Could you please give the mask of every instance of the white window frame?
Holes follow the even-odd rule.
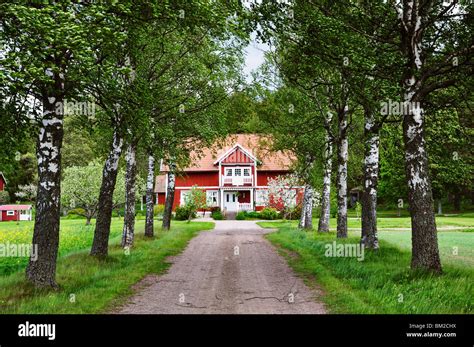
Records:
[[[180,193],[180,206],[184,206],[186,202],[185,200],[187,195],[190,194],[191,190],[181,190]]]
[[[297,206],[297,195],[298,195],[297,191],[295,191],[289,203],[289,208],[293,208]]]
[[[251,177],[251,167],[243,166],[239,166],[235,167],[226,167],[224,172],[224,176],[226,177]],[[236,170],[240,170],[240,175],[238,176],[236,174]],[[249,173],[247,174],[249,175],[245,175],[245,172]],[[229,174],[230,172],[230,176]]]
[[[7,211],[6,210],[6,215],[9,216],[15,216],[15,211],[11,210]]]
[[[256,190],[255,202],[256,206],[265,206],[265,204],[268,199],[268,193],[269,195],[268,189],[260,189]]]
[[[218,206],[219,201],[219,191],[217,190],[207,190],[206,193],[206,201],[207,205],[212,206]],[[215,201],[216,202],[212,201],[215,197]]]

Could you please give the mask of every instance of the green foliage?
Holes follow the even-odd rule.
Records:
[[[10,197],[8,192],[4,190],[2,191],[0,191],[0,204],[6,204],[10,202]]]
[[[263,219],[269,220],[273,220],[278,219],[280,215],[277,209],[270,207],[266,207],[259,212],[259,217]]]
[[[213,218],[215,220],[223,220],[224,218],[224,217],[221,211],[219,210],[221,209],[216,209],[211,212],[211,218]]]
[[[298,204],[292,209],[291,209],[287,215],[287,219],[294,220],[298,220],[302,217],[301,216],[303,206],[300,202],[300,204]]]
[[[354,207],[356,214],[357,218],[361,218],[362,205],[361,204],[358,200],[355,204],[355,209]]]
[[[191,217],[192,218],[196,218],[196,210],[192,209],[190,206],[184,205],[185,206],[180,206],[176,207],[175,212],[175,220],[182,221],[187,220]]]
[[[247,215],[246,211],[239,211],[236,215],[235,219],[238,220],[245,220],[247,216]]]
[[[261,217],[260,218],[260,213],[256,211],[250,211],[246,212],[246,214],[247,219],[248,218],[255,219],[260,219]]]
[[[162,216],[164,212],[164,205],[162,204],[158,204],[160,205],[155,205],[154,208],[154,216]]]
[[[85,209],[81,208],[76,208],[69,210],[67,213],[68,216],[79,216],[84,217],[86,216],[86,212]]]
[[[130,287],[148,275],[158,275],[164,273],[169,265],[166,260],[170,256],[179,254],[193,237],[201,230],[213,229],[213,224],[208,222],[183,223],[178,221],[172,225],[171,232],[163,232],[155,225],[157,232],[153,240],[143,238],[144,221],[137,222],[136,238],[131,256],[125,256],[120,244],[123,221],[112,219],[109,255],[106,261],[88,256],[93,237],[94,225],[84,226],[82,221],[67,220],[61,222],[61,227],[58,263],[58,277],[61,278],[62,291],[39,291],[25,284],[23,270],[28,258],[0,257],[0,274],[10,276],[0,276],[0,290],[1,313],[76,314],[109,312],[126,297],[130,294]],[[5,243],[6,239],[1,238],[8,234],[10,243],[25,243],[31,241],[33,222],[21,222],[19,226],[11,223],[8,233],[0,233],[0,242]],[[75,293],[77,301],[74,305],[64,305],[69,299],[70,293]]]
[[[268,234],[268,239],[288,255],[287,259],[291,267],[310,283],[314,283],[314,277],[326,294],[322,297],[331,313],[380,314],[431,314],[472,313],[474,309],[471,298],[472,286],[474,279],[474,272],[472,266],[474,259],[470,255],[467,260],[452,255],[452,246],[467,243],[472,244],[472,239],[463,233],[447,232],[438,233],[440,237],[441,258],[446,262],[442,277],[427,273],[410,271],[411,243],[409,232],[379,232],[381,247],[377,252],[365,252],[363,262],[353,257],[325,257],[326,247],[334,242],[334,233],[325,234],[313,233],[298,233],[295,226],[290,226],[289,223],[265,222],[265,227],[278,228],[279,232]],[[359,233],[353,233],[347,240],[338,240],[337,243],[359,244]],[[399,302],[400,294],[403,293],[403,302]],[[432,298],[444,298],[440,302]]]

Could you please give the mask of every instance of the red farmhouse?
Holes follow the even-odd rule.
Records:
[[[271,139],[262,135],[248,134],[236,134],[230,136],[222,143],[216,143],[210,148],[204,149],[202,154],[191,153],[192,164],[176,177],[174,202],[173,207],[184,204],[186,195],[195,184],[201,189],[206,191],[208,205],[219,207],[224,211],[261,210],[264,206],[264,202],[268,200],[268,179],[289,173],[294,159],[293,154],[286,152],[269,150]],[[160,169],[161,173],[156,179],[155,191],[157,195],[157,204],[164,204],[166,196],[168,168],[163,164]],[[300,194],[295,198],[300,200]]]

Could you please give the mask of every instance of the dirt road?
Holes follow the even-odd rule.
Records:
[[[146,287],[139,290],[117,313],[148,314],[162,313],[167,314],[215,313],[220,314],[272,314],[325,313],[324,305],[318,300],[319,293],[310,289],[296,276],[276,250],[263,236],[268,230],[261,228],[253,221],[216,221],[216,227],[213,231],[203,232],[193,239],[182,254],[171,259],[172,265],[166,275],[145,278]]]

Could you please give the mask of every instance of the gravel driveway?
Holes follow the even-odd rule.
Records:
[[[318,299],[319,293],[309,288],[294,273],[272,245],[262,236],[269,231],[260,227],[253,221],[216,221],[216,228],[208,232],[202,232],[196,237],[192,239],[183,253],[171,259],[172,264],[167,273],[161,276],[150,276],[143,280],[136,293],[117,313],[132,314],[194,314],[210,313],[217,314],[295,314],[326,313],[324,306]]]

